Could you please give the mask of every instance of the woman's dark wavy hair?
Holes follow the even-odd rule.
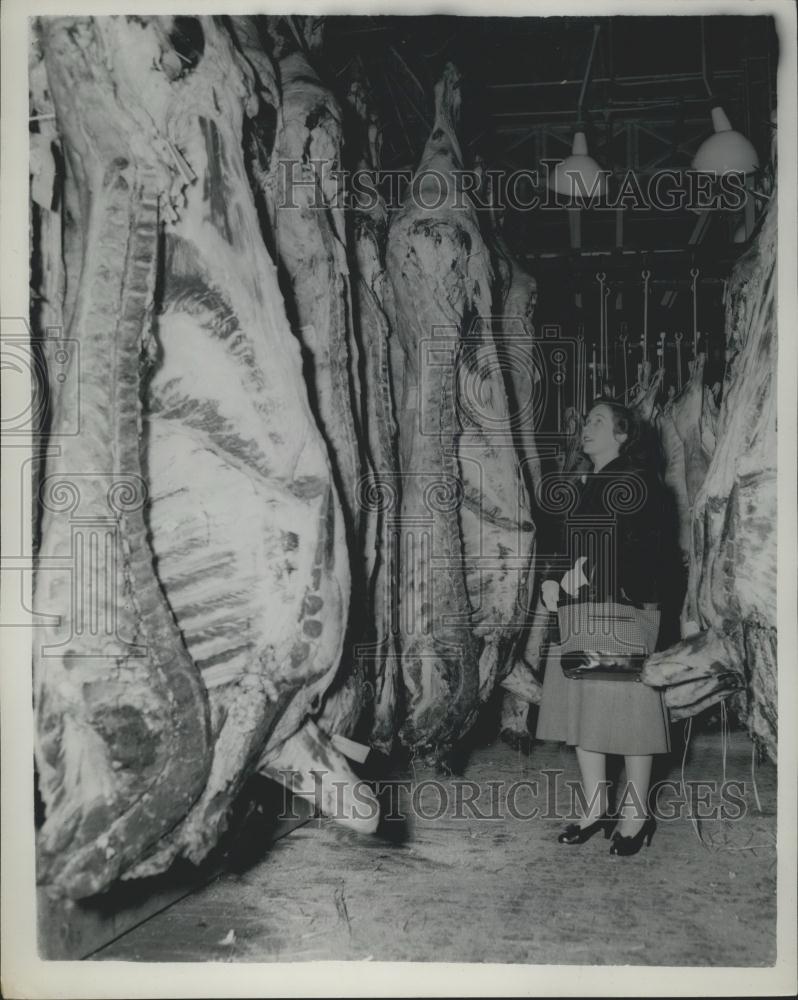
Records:
[[[662,456],[657,433],[649,425],[642,421],[635,410],[610,398],[598,397],[591,403],[590,410],[599,405],[605,405],[612,413],[614,430],[618,434],[626,434],[627,438],[619,447],[619,454],[624,456],[635,465],[653,472],[661,478],[662,472]]]

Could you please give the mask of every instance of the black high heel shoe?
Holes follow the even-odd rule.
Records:
[[[656,828],[656,822],[653,816],[648,816],[644,822],[641,828],[636,835],[629,837],[620,835],[617,831],[613,836],[610,851],[610,855],[630,856],[639,852],[644,841],[649,846]]]
[[[616,824],[617,820],[604,814],[592,823],[582,828],[577,824],[569,824],[558,836],[558,843],[573,845],[579,845],[584,843],[600,830],[604,830],[604,838],[608,839],[613,828]]]

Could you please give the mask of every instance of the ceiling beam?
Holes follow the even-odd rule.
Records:
[[[702,73],[671,74],[650,74],[637,76],[611,77],[603,77],[591,79],[591,86],[606,84],[617,86],[643,86],[656,83],[662,83],[701,82],[703,87]],[[566,80],[532,81],[488,84],[486,89],[493,90],[528,89],[544,87],[556,87],[581,86],[582,79],[570,79]],[[743,74],[741,70],[728,70],[713,73],[713,79],[733,79],[742,78]]]

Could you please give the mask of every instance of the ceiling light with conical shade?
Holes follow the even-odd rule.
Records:
[[[603,197],[607,190],[607,174],[589,154],[583,120],[582,110],[587,89],[600,28],[600,24],[595,24],[590,52],[577,104],[577,123],[572,145],[571,155],[557,165],[548,177],[548,187],[557,193],[566,197],[577,206],[596,197]]]
[[[733,130],[728,117],[713,93],[709,77],[705,31],[705,16],[700,18],[702,74],[707,94],[711,102],[711,115],[715,133],[710,136],[701,144],[692,161],[693,170],[718,176],[732,173],[751,175],[758,169],[759,161],[756,150],[750,141],[741,133]]]
[[[589,155],[585,131],[577,130],[574,135],[571,155],[557,165],[549,177],[549,187],[557,193],[578,201],[607,194],[607,172]]]
[[[750,174],[756,171],[759,166],[759,160],[756,150],[750,141],[741,133],[732,129],[729,119],[722,108],[716,105],[711,112],[715,132],[702,143],[695,155],[692,165],[695,170],[706,173],[713,173],[718,176],[730,173]]]

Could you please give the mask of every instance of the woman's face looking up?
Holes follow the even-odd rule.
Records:
[[[592,459],[600,457],[610,460],[618,455],[620,448],[628,435],[616,433],[613,414],[610,408],[602,403],[591,409],[587,417],[582,434],[582,447],[585,454]]]

